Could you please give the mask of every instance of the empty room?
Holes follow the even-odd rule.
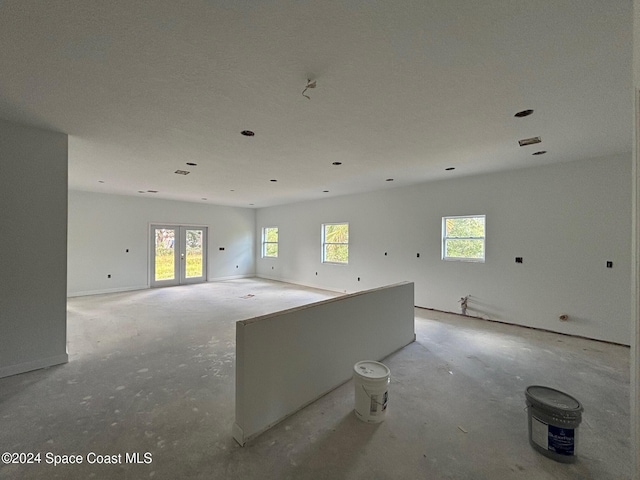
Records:
[[[633,1],[561,2],[548,0],[507,2],[219,0],[168,1],[0,0],[0,204],[2,209],[0,289],[0,478],[307,479],[558,479],[639,480],[638,349],[637,130],[640,92]],[[359,374],[360,361],[385,371],[378,383]],[[372,409],[363,415],[359,401]]]

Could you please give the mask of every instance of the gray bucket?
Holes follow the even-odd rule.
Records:
[[[551,459],[566,463],[572,463],[576,460],[578,440],[578,428],[581,422],[582,406],[578,400],[567,394],[552,388],[534,385],[527,387],[525,392],[528,415],[528,426],[529,442],[534,449]]]

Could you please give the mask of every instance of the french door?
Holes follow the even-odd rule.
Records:
[[[206,263],[207,227],[166,225],[151,225],[151,256],[150,269],[151,287],[159,287],[202,282],[206,281]]]

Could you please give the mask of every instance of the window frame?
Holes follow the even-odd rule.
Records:
[[[442,217],[442,225],[441,236],[442,240],[441,245],[441,259],[445,261],[454,261],[478,263],[486,263],[486,215],[482,214],[483,215],[451,215]],[[481,237],[446,237],[446,221],[449,219],[462,219],[464,218],[482,218],[484,226],[484,235]],[[447,250],[446,245],[448,240],[482,240],[482,258],[462,257],[451,257],[446,255]]]
[[[261,258],[278,258],[279,250],[279,228],[276,226],[269,227],[262,227],[262,241]],[[267,231],[267,230],[276,229],[276,235],[278,240],[274,242],[267,241]],[[276,255],[269,255],[267,252],[267,247],[270,245],[276,245]]]
[[[340,265],[348,265],[349,261],[349,222],[330,222],[328,223],[323,223],[321,229],[321,261],[323,264]],[[326,226],[332,226],[335,225],[347,225],[347,242],[326,242]],[[326,245],[346,245],[347,249],[347,260],[343,262],[327,260],[326,257]]]

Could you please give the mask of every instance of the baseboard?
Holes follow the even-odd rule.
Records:
[[[57,365],[68,363],[68,353],[55,356],[14,365],[4,367],[0,367],[0,378],[11,376]]]
[[[112,288],[108,289],[92,290],[87,291],[71,292],[67,294],[68,298],[74,297],[95,295],[113,293],[117,293],[129,291],[141,290],[151,288],[147,285],[140,285],[142,286],[120,287]]]

